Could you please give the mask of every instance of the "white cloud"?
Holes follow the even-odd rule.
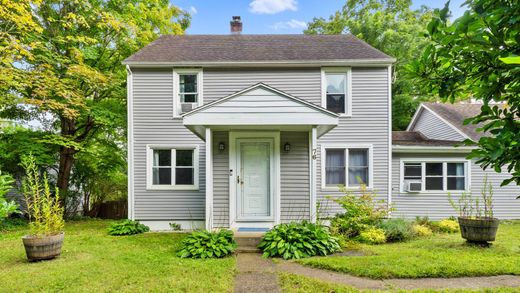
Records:
[[[197,13],[198,11],[197,10],[194,6],[190,6],[188,9],[191,14],[192,15],[198,14]]]
[[[256,14],[275,14],[286,10],[297,11],[297,0],[253,0],[249,5],[249,11]]]
[[[288,29],[303,29],[307,28],[307,24],[305,21],[301,21],[293,19],[289,20],[291,21],[279,22],[278,22],[270,26],[271,28],[275,30]]]

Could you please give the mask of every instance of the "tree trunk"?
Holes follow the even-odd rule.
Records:
[[[57,182],[57,186],[59,190],[60,194],[60,201],[65,209],[65,199],[67,195],[69,188],[69,181],[73,164],[74,158],[74,154],[75,150],[71,148],[61,147],[59,155],[60,159],[59,164],[59,168]]]

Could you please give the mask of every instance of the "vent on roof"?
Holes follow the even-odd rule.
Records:
[[[239,16],[232,16],[232,20],[230,23],[231,34],[241,34],[242,30],[242,24],[241,17]]]

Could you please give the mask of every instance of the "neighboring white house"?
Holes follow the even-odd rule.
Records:
[[[128,75],[129,218],[140,220],[155,229],[166,229],[172,221],[188,228],[198,225],[208,228],[224,227],[235,228],[268,228],[278,223],[304,219],[315,220],[317,216],[327,217],[342,210],[328,198],[341,195],[337,186],[342,184],[355,192],[359,189],[358,177],[390,203],[404,206],[403,215],[431,214],[426,206],[401,204],[422,195],[397,192],[395,200],[391,190],[399,191],[399,169],[392,163],[391,100],[391,65],[395,60],[351,35],[205,35],[163,36],[125,60]],[[441,207],[449,215],[447,201]],[[403,154],[393,148],[398,158]],[[437,194],[444,199],[446,194]]]

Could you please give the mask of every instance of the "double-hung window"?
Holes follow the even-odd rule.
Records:
[[[150,146],[147,151],[148,161],[148,189],[198,189],[198,147],[188,147],[176,148],[160,146]]]
[[[332,112],[345,115],[350,115],[351,101],[351,87],[350,68],[330,68],[328,69],[324,69],[322,75],[323,91],[322,106]]]
[[[188,112],[202,104],[202,71],[193,69],[176,69],[174,72],[174,116],[178,116],[184,113]]]
[[[323,170],[322,175],[324,178],[322,188],[336,188],[339,184],[348,187],[359,187],[362,183],[367,186],[371,186],[371,147],[325,147],[322,148],[322,156],[325,158],[322,160]]]
[[[413,162],[403,162],[403,180],[402,184],[404,191],[410,191],[408,187],[410,183],[416,183],[421,184],[420,189],[422,191],[463,191],[468,189],[468,163],[464,161],[429,161],[415,161]]]

